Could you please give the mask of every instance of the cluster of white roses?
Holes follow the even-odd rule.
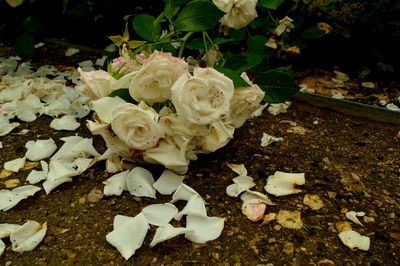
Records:
[[[242,125],[260,105],[265,93],[255,84],[250,81],[245,73],[241,75],[251,86],[234,89],[233,80],[212,68],[194,68],[193,73],[189,72],[189,66],[184,59],[175,57],[168,53],[156,51],[147,58],[140,54],[133,60],[125,53],[110,66],[114,70],[124,70],[123,75],[117,80],[109,73],[101,70],[90,72],[81,72],[82,79],[86,82],[79,88],[92,98],[92,107],[95,112],[94,121],[88,121],[88,126],[92,133],[101,135],[104,139],[108,149],[100,159],[107,159],[107,171],[114,172],[121,171],[126,168],[126,162],[144,162],[163,165],[167,168],[179,173],[187,172],[189,160],[195,160],[198,153],[206,153],[213,152],[227,144],[233,136],[234,130]],[[107,97],[111,92],[120,88],[129,88],[129,94],[138,104],[129,103],[118,97]]]

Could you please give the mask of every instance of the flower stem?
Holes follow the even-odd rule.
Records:
[[[178,57],[182,57],[184,48],[188,39],[189,39],[194,32],[188,32],[182,39],[182,43],[180,47],[179,54],[178,52]]]

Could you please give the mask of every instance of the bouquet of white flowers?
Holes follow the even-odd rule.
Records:
[[[233,136],[234,130],[242,125],[260,105],[264,95],[263,91],[249,80],[245,72],[240,76],[248,83],[246,87],[234,88],[234,82],[222,73],[210,67],[204,68],[190,66],[183,58],[175,57],[168,53],[155,50],[151,55],[138,54],[132,59],[124,49],[119,57],[110,64],[109,72],[101,70],[89,72],[80,71],[82,80],[86,82],[77,88],[91,97],[94,112],[93,121],[88,121],[87,125],[92,133],[101,135],[107,146],[107,150],[100,158],[107,160],[106,164],[108,172],[117,172],[123,170],[128,162],[159,164],[178,173],[185,173],[188,169],[189,161],[197,159],[197,154],[213,152],[227,144]],[[130,93],[127,101],[119,97],[109,97],[125,91]]]

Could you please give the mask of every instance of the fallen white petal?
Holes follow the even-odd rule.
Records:
[[[17,224],[0,224],[0,239],[2,238],[9,237],[11,234],[13,232],[21,226]]]
[[[130,193],[131,194],[139,197],[143,196],[145,197],[156,198],[155,191],[154,186],[153,188],[154,180],[152,174],[147,170],[141,167],[136,167],[132,169],[127,178],[127,187]]]
[[[48,171],[48,167],[49,169],[47,162],[46,162],[42,160],[40,162],[42,169],[42,171],[32,170],[28,176],[26,180],[27,181],[31,184],[36,184],[43,180],[47,179]]]
[[[370,244],[370,239],[369,237],[360,235],[359,233],[352,230],[348,230],[343,232],[339,233],[339,237],[343,243],[345,245],[352,249],[357,248],[365,251],[369,250]]]
[[[255,191],[245,191],[241,196],[241,200],[246,203],[254,203],[252,204],[260,203],[264,203],[268,205],[275,205],[268,197],[268,196],[259,192]]]
[[[1,209],[4,211],[6,211],[12,208],[17,205],[20,201],[29,197],[30,196],[32,196],[42,188],[36,186],[30,185],[26,185],[24,186],[18,187],[12,190],[11,189],[12,197],[11,202],[9,202],[9,205]]]
[[[9,161],[5,162],[4,165],[4,169],[14,172],[18,172],[21,168],[23,168],[25,163],[26,157],[22,157],[24,158],[19,158]]]
[[[77,122],[74,116],[69,115],[65,115],[60,118],[54,118],[50,124],[50,127],[57,130],[68,130],[72,131],[77,129],[80,125],[81,124]]]
[[[302,192],[300,189],[296,188],[296,185],[305,185],[305,173],[287,173],[279,171],[275,171],[274,175],[269,176],[267,182],[266,186],[264,188],[268,193],[277,196],[283,196]]]
[[[232,197],[236,197],[241,193],[248,190],[256,185],[253,181],[253,178],[248,176],[238,176],[233,179],[234,184],[229,185],[226,189],[226,193],[230,196]]]
[[[283,140],[283,138],[277,137],[275,137],[264,132],[263,131],[263,135],[261,139],[261,147],[265,147],[273,143],[274,142],[284,141]]]
[[[182,183],[176,190],[173,195],[172,198],[171,203],[173,203],[179,200],[183,200],[188,201],[191,197],[193,195],[198,195],[201,199],[201,196],[192,188]]]
[[[64,159],[72,161],[78,157],[84,157],[93,156],[95,157],[100,155],[93,146],[93,139],[89,138],[83,138],[79,136],[71,136],[67,137],[60,138],[65,142],[62,146],[50,159],[54,160]]]
[[[48,138],[50,139],[44,140],[28,141],[25,145],[26,149],[27,147],[27,153],[26,151],[25,156],[28,160],[33,161],[38,161],[43,159],[48,158],[54,153],[57,148],[57,146],[52,138]]]
[[[190,231],[191,230],[186,228],[180,227],[174,227],[170,224],[167,224],[167,225],[157,228],[156,232],[149,246],[153,247],[159,243],[173,238],[181,234],[186,233]]]
[[[188,201],[186,205],[183,209],[183,210],[178,213],[174,216],[174,219],[178,221],[182,218],[183,215],[192,215],[207,216],[204,200],[198,195],[197,194],[193,194]]]
[[[127,190],[127,178],[130,170],[126,170],[126,171],[116,174],[112,176],[103,182],[105,185],[103,192],[104,195],[109,196],[113,195],[120,196],[124,190]]]
[[[400,109],[397,105],[396,105],[392,103],[390,103],[386,105],[386,109],[393,111],[398,111],[399,113]]]
[[[122,215],[116,215],[114,218],[113,224],[113,228],[114,230],[118,228],[124,224],[132,219],[134,219],[134,217]]]
[[[242,207],[242,213],[250,220],[254,222],[258,221],[262,219],[263,219],[266,208],[266,204],[262,203],[251,203],[243,202]]]
[[[69,57],[70,56],[71,56],[80,52],[80,50],[76,48],[70,47],[69,46],[65,53],[65,56]]]
[[[73,166],[72,162],[57,160],[51,160],[49,166],[49,170],[48,175],[46,180],[43,184],[46,194],[48,194],[56,187],[66,182],[70,182],[72,181],[71,177],[77,175],[77,173]]]
[[[14,197],[12,192],[9,190],[3,189],[1,190],[0,191],[0,210],[2,210],[8,207],[9,207],[12,202],[13,198]]]
[[[354,211],[350,211],[345,214],[345,215],[348,219],[361,226],[363,226],[363,225],[359,220],[357,217],[358,216],[364,216],[365,214],[364,212],[360,212],[361,214],[362,215],[358,215],[360,214]]]
[[[268,110],[269,113],[275,116],[276,116],[282,113],[286,113],[288,108],[290,107],[290,104],[284,103],[280,103],[276,104],[270,104],[270,105],[267,110]]]
[[[183,181],[183,177],[176,174],[170,170],[166,169],[165,169],[159,178],[153,185],[153,186],[160,194],[165,195],[170,195],[181,185]]]
[[[143,243],[145,237],[149,228],[149,225],[145,217],[142,213],[140,213],[134,217],[120,226],[114,229],[113,231],[106,235],[106,240],[117,249],[127,261]]]
[[[141,211],[146,218],[149,223],[156,226],[163,226],[167,225],[178,212],[178,210],[173,204],[169,203],[164,203],[166,204],[154,204],[146,206],[142,211]]]
[[[33,250],[43,239],[46,233],[47,229],[47,222],[41,225],[37,222],[33,221],[28,221],[10,234],[10,239],[12,246],[12,250],[16,252],[20,252],[29,251]]]
[[[76,158],[72,163],[72,167],[76,170],[76,174],[78,175],[82,173],[92,166],[97,160],[97,158]]]
[[[233,164],[227,163],[227,165],[229,168],[240,176],[247,176],[247,170],[244,165],[245,164]]]
[[[0,257],[2,255],[4,251],[6,246],[5,246],[4,242],[0,239]]]
[[[1,114],[0,115],[0,136],[4,136],[8,134],[10,132],[15,128],[19,126],[20,124],[21,123],[15,122],[10,123],[8,119]]]
[[[215,217],[211,217],[196,215],[188,215],[186,219],[186,228],[192,231],[185,233],[185,238],[195,243],[205,243],[209,241],[214,240],[220,236],[224,227],[224,218]]]

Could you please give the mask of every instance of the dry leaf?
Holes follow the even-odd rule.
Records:
[[[298,211],[294,211],[280,210],[277,216],[277,222],[284,227],[291,229],[300,229],[303,227],[303,223],[301,219],[301,212]]]

